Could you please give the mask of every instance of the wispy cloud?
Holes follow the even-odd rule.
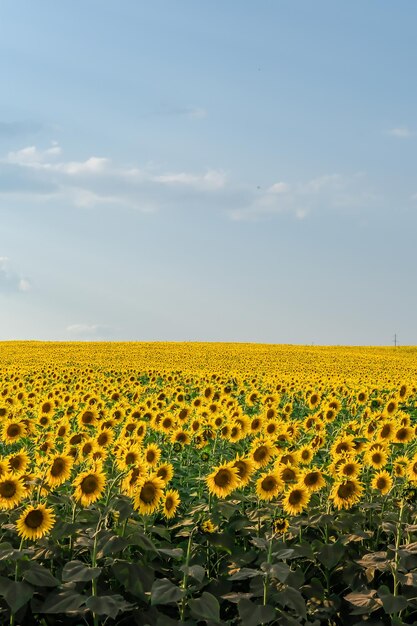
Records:
[[[303,220],[310,214],[325,210],[350,210],[374,205],[379,196],[368,189],[363,175],[359,174],[352,176],[345,176],[338,174],[328,174],[305,181],[290,183],[281,181],[273,184],[264,190],[259,189],[257,194],[253,194],[252,199],[246,206],[230,211],[231,218],[235,220],[257,220],[268,216],[280,214],[292,214],[297,220]]]
[[[31,287],[30,281],[25,277],[19,274],[12,266],[8,257],[2,256],[0,259],[0,293],[9,293],[26,292],[30,291]]]
[[[222,170],[210,169],[202,172],[182,171],[162,171],[155,167],[144,167],[117,165],[108,157],[92,155],[83,160],[70,160],[64,158],[62,149],[57,142],[52,142],[51,146],[43,150],[33,144],[10,152],[0,162],[0,193],[17,194],[27,193],[31,190],[34,196],[38,195],[55,200],[59,198],[79,207],[90,207],[113,204],[138,209],[145,212],[153,211],[162,203],[175,203],[178,193],[184,200],[184,193],[199,194],[215,193],[225,187],[227,182],[226,174]]]
[[[413,133],[408,127],[404,126],[399,126],[401,127],[395,127],[387,131],[387,134],[393,137],[401,139],[407,139],[411,137],[412,137]]]

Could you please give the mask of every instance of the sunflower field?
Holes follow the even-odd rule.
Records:
[[[179,626],[338,625],[417,624],[417,348],[362,348],[182,343],[74,343],[0,342],[0,623],[14,625],[98,625]]]

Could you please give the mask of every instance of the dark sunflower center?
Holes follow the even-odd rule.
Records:
[[[52,465],[50,472],[51,476],[56,477],[60,476],[65,469],[66,463],[65,465],[65,461],[61,458],[56,458],[58,459],[55,459]]]
[[[215,484],[219,487],[225,487],[229,485],[231,481],[231,475],[230,471],[226,469],[222,469],[217,472],[214,478],[214,480]]]
[[[406,428],[402,428],[398,430],[396,434],[397,439],[401,441],[407,439],[408,435],[408,431]]]
[[[294,490],[290,493],[288,501],[292,505],[299,505],[302,500],[303,495],[301,491],[297,489],[298,490]]]
[[[277,486],[277,482],[275,478],[271,476],[266,476],[268,477],[264,478],[261,484],[263,491],[270,492],[275,490]]]
[[[1,497],[6,498],[11,498],[15,495],[16,491],[16,484],[14,481],[8,480],[0,484],[0,493]]]
[[[136,459],[136,455],[134,452],[130,452],[126,455],[125,460],[127,465],[129,465],[135,463]]]
[[[146,482],[143,486],[141,490],[140,498],[145,504],[149,504],[153,502],[155,498],[156,492],[155,486],[150,482]]]
[[[90,411],[86,411],[82,416],[82,420],[83,424],[89,424],[93,422],[94,418],[94,414]]]
[[[264,446],[260,446],[260,447],[256,449],[253,455],[253,457],[256,462],[260,462],[264,460],[268,455],[268,451],[266,447]]]
[[[320,476],[318,472],[311,472],[305,475],[304,482],[306,486],[314,486],[319,482]]]
[[[12,438],[17,436],[20,434],[21,430],[20,426],[17,424],[11,424],[7,429],[7,435]]]
[[[355,486],[351,481],[347,481],[347,482],[339,486],[337,493],[338,497],[342,499],[347,499],[351,497],[355,492],[356,491]]]
[[[387,479],[383,477],[379,477],[376,484],[377,484],[377,488],[380,490],[384,490],[388,485]]]
[[[80,487],[82,492],[87,495],[94,493],[98,488],[98,482],[96,476],[92,474],[91,474],[87,476],[86,476],[81,483]]]
[[[25,525],[30,528],[35,529],[39,528],[42,524],[44,520],[44,516],[41,510],[37,509],[30,511],[25,518]]]
[[[247,475],[248,471],[246,463],[242,461],[238,461],[234,463],[234,467],[237,469],[239,478],[243,478]]]
[[[13,457],[12,456],[9,460],[9,464],[12,469],[17,470],[18,470],[22,467],[23,463],[23,459],[21,457],[17,456]]]
[[[148,463],[152,463],[155,459],[156,455],[154,451],[153,450],[149,450],[146,455],[146,459]]]
[[[349,446],[347,443],[343,442],[341,443],[339,443],[336,447],[336,453],[339,453],[349,451]]]
[[[281,476],[284,481],[285,482],[289,482],[296,479],[296,474],[294,470],[290,468],[287,468],[282,471]]]
[[[109,437],[107,433],[103,433],[101,434],[100,434],[97,440],[97,441],[100,446],[106,445],[109,439]]]
[[[171,496],[168,496],[166,499],[165,503],[165,507],[167,511],[170,511],[174,506],[174,502]]]

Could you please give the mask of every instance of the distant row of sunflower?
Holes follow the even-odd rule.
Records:
[[[56,504],[56,495],[66,495],[76,508],[109,505],[117,494],[132,500],[136,516],[159,515],[168,520],[180,514],[181,499],[187,509],[191,499],[208,502],[212,496],[222,499],[241,492],[253,508],[261,502],[270,503],[271,518],[289,517],[304,512],[312,500],[326,508],[348,509],[366,498],[385,498],[417,480],[417,389],[412,376],[398,380],[387,370],[380,384],[366,384],[362,378],[363,360],[356,374],[352,371],[345,381],[338,375],[307,380],[303,377],[261,373],[261,361],[258,370],[247,375],[241,372],[205,372],[123,369],[116,365],[81,368],[51,363],[37,369],[12,367],[3,370],[0,385],[0,427],[1,431],[0,486],[0,509],[11,513],[17,533],[24,539],[36,540],[51,531],[58,515],[67,515],[70,511]]]

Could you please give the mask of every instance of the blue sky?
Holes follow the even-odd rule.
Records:
[[[243,341],[281,343],[390,345],[395,332],[401,344],[417,344],[416,236],[417,230],[417,85],[415,79],[417,5],[413,0],[336,3],[332,0],[189,1],[185,0],[104,2],[5,1],[0,9],[0,74],[3,83],[0,104],[0,339],[76,340],[81,339]]]

